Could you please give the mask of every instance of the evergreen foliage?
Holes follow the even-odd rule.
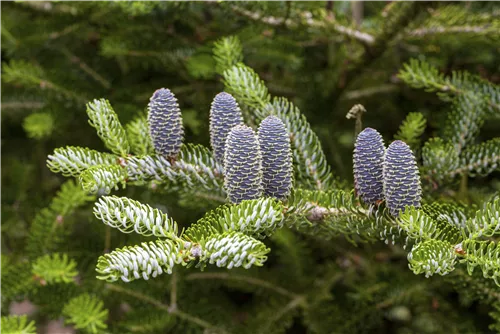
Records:
[[[476,333],[500,330],[499,168],[500,146],[498,141],[500,93],[497,74],[498,11],[493,3],[377,2],[13,2],[2,5],[2,158],[2,333],[42,333],[50,321],[64,319],[65,325],[83,333],[442,333]],[[37,312],[24,316],[10,314],[19,300],[34,303]],[[395,139],[386,151],[384,140]]]
[[[1,326],[3,333],[16,334],[32,334],[36,333],[35,321],[28,321],[27,316],[3,316],[1,319]]]

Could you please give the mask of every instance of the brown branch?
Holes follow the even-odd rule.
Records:
[[[306,25],[311,27],[327,29],[330,28],[346,36],[354,39],[364,44],[370,44],[374,43],[374,38],[370,34],[351,28],[343,26],[336,22],[333,17],[328,17],[322,21],[313,19],[312,13],[306,11],[299,14],[301,22],[294,21],[290,18],[286,19],[286,18],[270,16],[265,16],[258,12],[253,12],[235,5],[231,6],[231,7],[236,13],[246,17],[269,25],[276,26],[284,25],[285,26],[292,29],[297,29]]]

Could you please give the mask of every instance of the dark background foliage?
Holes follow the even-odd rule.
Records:
[[[367,109],[362,124],[378,129],[386,141],[392,140],[407,113],[419,111],[427,118],[428,124],[423,140],[443,130],[450,106],[431,93],[409,88],[396,74],[410,58],[425,60],[447,75],[456,70],[468,71],[494,83],[499,81],[499,43],[498,25],[499,7],[494,2],[420,3],[409,16],[406,25],[389,32],[374,45],[339,31],[338,26],[360,30],[374,36],[379,34],[394,5],[389,2],[367,2],[355,4],[348,2],[38,2],[2,3],[2,253],[22,264],[30,227],[37,213],[48,205],[64,180],[46,169],[46,158],[55,148],[70,145],[107,151],[89,124],[84,104],[95,98],[108,98],[124,125],[144,110],[153,92],[160,87],[170,88],[178,97],[186,130],[186,141],[209,146],[208,118],[211,101],[224,87],[216,71],[212,51],[213,43],[221,37],[235,34],[241,40],[246,64],[253,68],[267,84],[272,96],[286,96],[300,108],[319,137],[329,162],[337,177],[352,185],[352,155],[355,123],[345,117],[352,105],[363,104]],[[178,292],[178,301],[192,314],[215,323],[252,332],[335,332],[422,333],[488,331],[490,306],[477,302],[477,296],[468,285],[458,289],[466,279],[462,271],[447,278],[415,276],[407,267],[405,255],[400,249],[380,243],[353,246],[342,237],[325,241],[283,230],[268,242],[273,250],[265,267],[241,274],[275,282],[299,295],[305,291],[310,298],[309,311],[302,315],[283,295],[269,295],[266,290],[246,286],[236,281],[196,280],[193,271],[186,271]],[[103,285],[95,279],[94,265],[105,241],[105,229],[92,217],[90,204],[71,214],[66,239],[58,248],[77,258],[83,287],[96,293]],[[116,306],[124,302],[134,307],[144,306],[129,296],[108,294],[102,296],[111,312],[110,329],[118,333],[125,329],[140,332],[198,332],[199,328],[185,320],[173,319],[166,324],[163,313],[148,307],[124,318]],[[130,187],[118,193],[162,208],[184,226],[194,221],[210,208],[181,199],[175,194],[161,194],[147,189]],[[36,316],[44,321],[57,318],[62,305],[74,292],[64,292],[64,287],[55,286],[29,297],[40,309]],[[131,283],[128,288],[168,300],[168,276],[152,281]],[[499,190],[498,172],[475,180],[470,192],[479,196]],[[141,242],[143,238],[111,232],[111,248]],[[498,117],[482,126],[480,142],[498,136],[500,124]],[[265,19],[271,16],[297,22],[296,26]],[[451,27],[478,26],[480,30],[467,33]],[[317,22],[326,22],[323,26],[307,25],[307,11]],[[140,327],[156,321],[165,323],[154,330]],[[3,301],[2,315],[8,314],[9,297]],[[428,32],[437,25],[445,28],[441,33]]]

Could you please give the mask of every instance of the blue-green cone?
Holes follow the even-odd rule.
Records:
[[[232,127],[243,123],[243,118],[242,113],[236,101],[233,96],[225,92],[221,92],[215,96],[210,109],[210,140],[212,149],[215,157],[219,162],[223,162],[226,142],[227,137]]]
[[[266,196],[274,197],[279,200],[285,200],[291,192],[293,179],[293,166],[290,139],[283,122],[277,116],[269,116],[261,122],[258,132],[259,145],[261,150],[262,157],[263,179],[263,189]]]
[[[237,204],[244,200],[256,199],[262,196],[262,167],[261,163],[262,159],[257,138],[253,129],[244,125],[237,125],[231,129],[226,141],[226,148],[224,158],[225,180],[224,185],[230,202]]]
[[[365,128],[358,136],[355,143],[355,147],[353,157],[354,183],[357,195],[366,203],[371,204],[375,204],[384,198],[383,187],[383,167],[385,150],[385,146],[381,135],[375,130],[371,128]]]
[[[393,216],[398,216],[400,211],[407,206],[411,206],[420,207],[421,197],[422,192],[418,168],[415,157],[410,147],[402,141],[397,140],[390,144],[385,155],[384,168],[384,192],[387,206]]]
[[[183,141],[184,133],[181,114],[177,100],[174,95],[169,89],[162,88],[155,91],[148,105],[148,119],[149,131],[156,153],[165,156],[175,156],[179,151]]]

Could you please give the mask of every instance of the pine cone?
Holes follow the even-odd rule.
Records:
[[[418,168],[414,154],[408,145],[402,141],[397,140],[390,144],[387,150],[384,163],[384,192],[386,200],[386,205],[393,216],[398,216],[400,211],[407,206],[411,206],[420,207],[421,197],[422,192]]]
[[[225,178],[225,187],[228,195],[229,201],[236,204],[244,200],[256,199],[262,196],[262,167],[261,163],[262,159],[257,138],[254,131],[250,127],[243,125],[237,125],[231,129],[227,138],[224,160]]]
[[[210,140],[212,149],[216,158],[219,162],[223,162],[226,140],[231,128],[235,126],[243,123],[243,119],[241,111],[236,101],[233,96],[225,92],[221,92],[215,96],[211,106],[210,115]]]
[[[382,136],[375,129],[369,128],[365,128],[358,136],[356,140],[353,158],[353,164],[355,188],[357,193],[365,203],[371,204],[375,204],[384,198],[383,189],[383,167],[385,148]]]
[[[156,153],[165,156],[174,156],[178,154],[183,141],[184,133],[180,109],[174,94],[168,89],[162,88],[155,91],[148,105],[148,121],[150,134]]]
[[[293,179],[293,169],[291,148],[290,139],[283,122],[277,116],[269,116],[261,122],[258,132],[259,145],[262,153],[263,182],[264,194],[275,198],[279,200],[285,200],[291,192]]]

